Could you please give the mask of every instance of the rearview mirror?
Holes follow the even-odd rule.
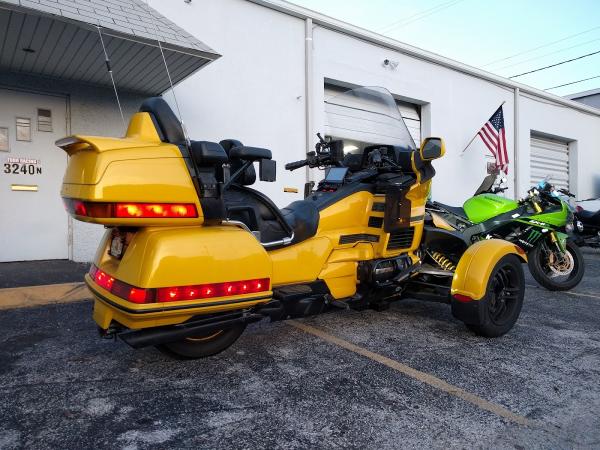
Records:
[[[439,158],[445,154],[445,146],[444,142],[442,138],[434,137],[428,137],[422,142],[420,150],[420,156],[423,161],[430,161]]]
[[[261,159],[259,163],[259,177],[261,181],[272,182],[276,181],[276,161],[267,159]]]

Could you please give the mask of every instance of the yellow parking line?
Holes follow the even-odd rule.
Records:
[[[14,309],[39,306],[60,303],[69,303],[92,298],[91,294],[84,283],[65,283],[63,284],[47,285],[0,289],[0,310]]]
[[[318,337],[328,342],[365,357],[384,365],[416,380],[459,398],[472,404],[479,408],[493,413],[499,416],[521,425],[531,425],[531,422],[525,417],[514,413],[498,404],[493,403],[448,383],[441,379],[379,354],[373,352],[340,338],[336,337],[321,330],[301,322],[293,320],[288,322],[293,326],[305,332]]]

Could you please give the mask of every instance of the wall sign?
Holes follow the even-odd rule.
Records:
[[[9,145],[9,133],[8,128],[4,127],[0,127],[0,151],[8,151],[10,150]]]
[[[36,159],[22,158],[12,158],[8,157],[3,165],[3,173],[7,174],[24,175],[33,175],[42,174],[41,160]]]

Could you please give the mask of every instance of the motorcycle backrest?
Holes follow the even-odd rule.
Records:
[[[163,142],[179,145],[186,144],[186,139],[183,129],[179,120],[165,100],[160,97],[152,97],[145,100],[140,107],[139,111],[149,113],[160,137]]]
[[[230,159],[241,159],[247,161],[255,161],[265,159],[269,160],[272,159],[272,154],[270,150],[264,148],[241,146],[237,146],[230,149],[229,154]]]
[[[230,153],[232,149],[236,148],[243,147],[243,144],[238,140],[232,139],[220,140],[220,144],[226,152],[230,157],[230,173],[233,174],[243,166],[244,162],[242,159],[236,158],[231,158]],[[236,184],[247,186],[254,184],[256,180],[256,172],[252,164],[245,171],[243,175],[236,180]]]
[[[191,141],[191,153],[194,160],[198,166],[208,166],[221,165],[227,162],[229,158],[223,147],[219,143],[204,141]]]

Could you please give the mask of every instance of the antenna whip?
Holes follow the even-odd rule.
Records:
[[[109,58],[103,39],[100,25],[96,25],[105,57],[105,61],[108,73],[109,73],[114,90],[115,95],[118,106],[123,124],[124,127],[127,128],[126,122],[124,116],[117,89],[113,74],[113,73]]]

